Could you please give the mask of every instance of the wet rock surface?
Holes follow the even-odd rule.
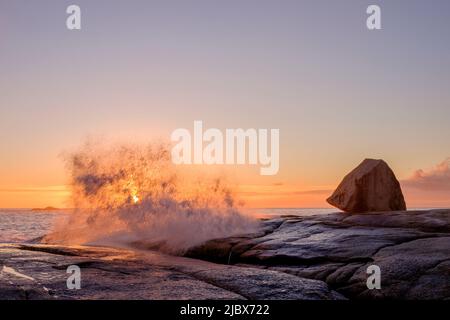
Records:
[[[153,251],[84,246],[58,246],[35,244],[0,244],[0,299],[450,299],[450,210],[431,210],[427,211],[390,212],[358,214],[339,213],[313,216],[285,216],[263,221],[260,230],[254,233],[231,238],[212,240],[187,252],[186,257],[169,256]],[[369,290],[366,285],[368,266],[376,264],[381,268],[381,290]],[[78,265],[81,270],[81,290],[67,290],[66,281],[70,275],[66,272],[69,265]]]
[[[15,245],[1,244],[0,249],[0,299],[345,299],[342,295],[329,289],[327,285],[321,281],[306,279],[297,276],[271,270],[218,264],[186,258],[169,256],[155,252],[140,252],[100,247],[68,247],[44,245]],[[66,271],[69,265],[78,265],[81,271],[81,290],[68,290],[66,282],[69,276]]]
[[[450,210],[431,210],[427,211],[401,211],[377,213],[353,214],[338,213],[327,215],[303,217],[288,216],[263,222],[265,231],[258,235],[219,239],[211,241],[188,252],[188,256],[219,262],[248,266],[290,274],[303,278],[319,280],[327,283],[329,287],[350,299],[450,299],[450,220]],[[371,290],[367,288],[367,267],[375,264],[381,268],[381,290]]]

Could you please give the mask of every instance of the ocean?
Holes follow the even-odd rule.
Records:
[[[27,209],[0,209],[0,242],[7,243],[18,243],[33,239],[46,234],[51,229],[58,219],[59,217],[63,217],[68,214],[63,211],[35,211]]]
[[[0,242],[5,243],[21,243],[44,235],[48,233],[58,221],[67,217],[67,212],[62,210],[48,211],[35,211],[28,209],[0,209]],[[271,217],[281,215],[300,215],[300,216],[331,213],[339,210],[334,208],[318,209],[299,208],[279,209],[246,209],[250,212],[261,216]]]

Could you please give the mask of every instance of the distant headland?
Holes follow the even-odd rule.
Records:
[[[48,207],[40,208],[32,208],[31,211],[55,211],[62,210],[62,209],[50,206],[46,206]]]

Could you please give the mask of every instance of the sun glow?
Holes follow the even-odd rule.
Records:
[[[51,243],[81,244],[96,241],[137,241],[170,253],[183,253],[189,248],[209,240],[242,233],[254,232],[258,222],[239,211],[235,204],[233,193],[220,178],[199,177],[194,181],[186,179],[182,167],[173,167],[167,147],[163,145],[97,145],[93,146],[88,144],[67,156],[67,166],[71,180],[70,189],[72,193],[73,209],[68,219],[56,227],[53,233],[47,235],[42,242]]]
[[[130,179],[128,182],[126,187],[130,190],[130,197],[134,204],[137,204],[139,201],[140,200],[138,196],[138,189],[136,186],[135,180],[133,174],[131,174]]]

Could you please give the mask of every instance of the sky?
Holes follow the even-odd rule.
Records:
[[[205,0],[123,1],[0,0],[0,207],[71,206],[67,201],[69,180],[62,154],[78,147],[87,137],[147,143],[156,139],[168,140],[172,131],[178,128],[192,129],[194,120],[201,120],[207,128],[280,128],[280,170],[276,176],[259,176],[259,167],[234,167],[224,169],[246,203],[253,207],[327,207],[326,199],[344,176],[365,158],[382,158],[391,166],[401,183],[409,207],[450,207],[450,128],[448,124],[450,117],[450,2],[445,0],[425,1],[377,1],[351,0],[335,1],[251,0],[209,1]],[[366,27],[366,9],[371,3],[381,6],[382,30],[369,31]],[[69,31],[66,27],[66,7],[72,4],[80,5],[82,30]]]

